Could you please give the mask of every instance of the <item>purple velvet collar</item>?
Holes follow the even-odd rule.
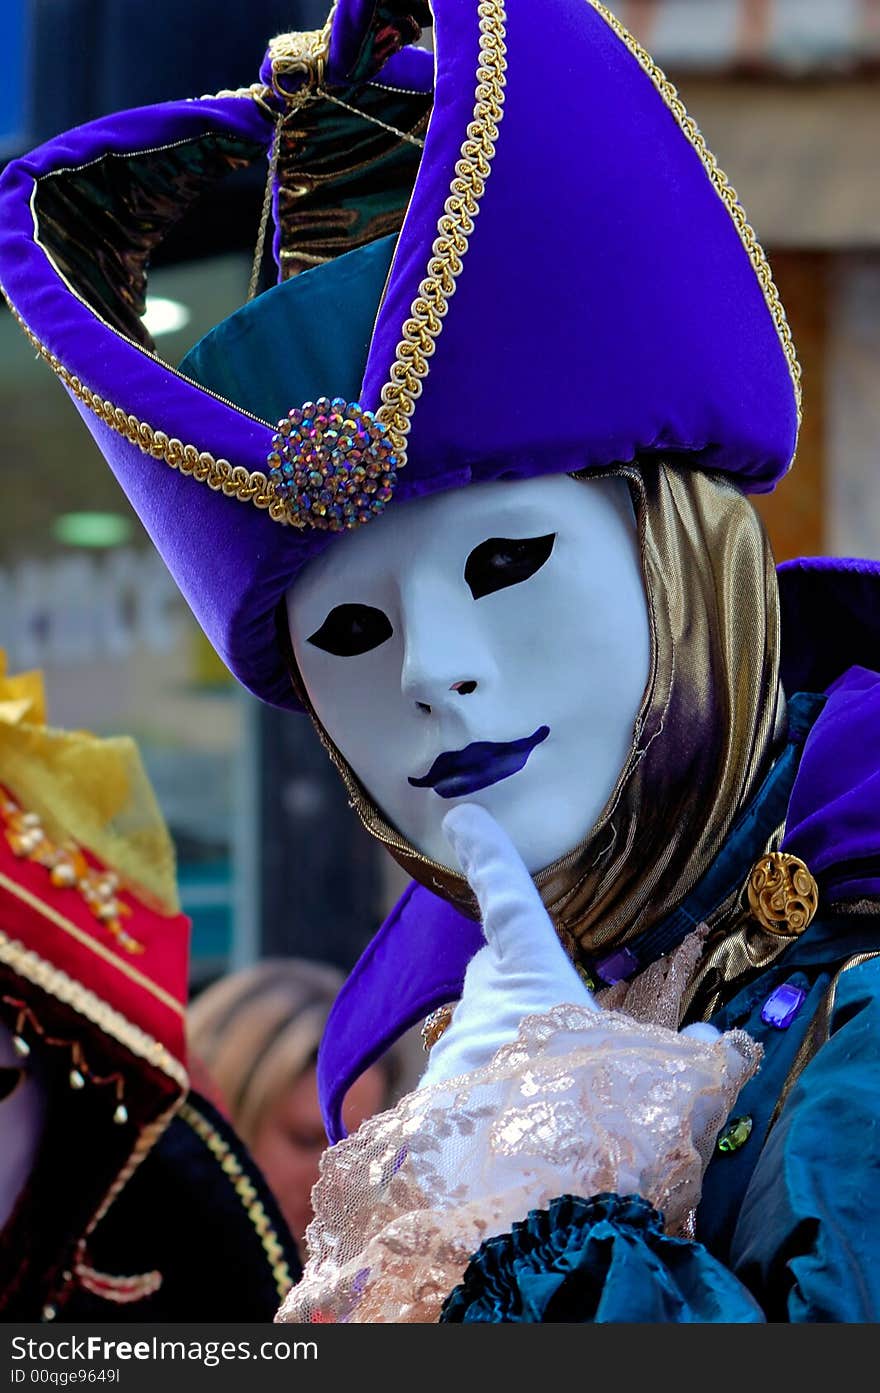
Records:
[[[799,856],[807,863],[819,883],[820,893],[830,902],[851,901],[880,896],[880,673],[855,665],[831,686],[824,709],[807,737],[789,804],[786,833],[781,849]]]
[[[411,883],[361,956],[336,999],[328,1019],[318,1056],[317,1070],[318,1088],[325,1125],[332,1143],[347,1135],[341,1117],[342,1102],[351,1084],[407,1030],[441,1004],[459,999],[466,966],[483,941],[480,924],[465,918],[450,905],[418,884]]]
[[[880,895],[880,591],[880,563],[819,559],[789,563],[779,569],[784,623],[783,684],[792,693],[796,679],[822,672],[829,698],[806,739],[789,804],[785,849],[802,857],[817,877],[821,892],[837,901]],[[408,1029],[436,1007],[459,997],[467,963],[482,943],[481,928],[424,888],[411,884],[354,968],[332,1009],[319,1053],[318,1082],[325,1125],[332,1142],[346,1135],[341,1118],[342,1101],[352,1082]],[[849,652],[852,657],[832,674],[831,669]],[[878,672],[859,665],[859,658],[870,660]]]

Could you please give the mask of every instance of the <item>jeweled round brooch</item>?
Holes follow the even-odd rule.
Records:
[[[397,459],[385,425],[372,412],[342,398],[329,399],[325,397],[291,410],[278,424],[268,459],[269,475],[277,496],[284,500],[292,525],[334,531],[350,530],[381,514],[391,499],[397,480]]]

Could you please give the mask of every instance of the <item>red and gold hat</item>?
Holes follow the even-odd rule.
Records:
[[[123,738],[104,740],[82,732],[57,731],[47,727],[40,674],[5,677],[5,660],[0,668],[0,964],[69,1011],[82,1022],[85,1033],[102,1036],[130,1058],[133,1073],[151,1072],[164,1091],[177,1095],[186,1085],[184,1019],[187,985],[189,922],[178,910],[173,847],[133,741]]]
[[[39,1263],[51,1264],[56,1254],[67,1261],[165,1130],[187,1089],[185,1034],[189,924],[177,905],[172,844],[134,743],[128,739],[102,740],[85,733],[54,730],[46,725],[42,681],[36,672],[9,679],[0,653],[0,1018],[13,1034],[13,1044],[23,1064],[40,1068],[47,1092],[51,1146],[46,1137],[30,1189],[39,1189],[41,1222],[47,1202],[54,1206],[51,1252],[40,1253]],[[66,1160],[56,1184],[45,1184],[47,1167],[58,1168],[49,1152],[62,1146]],[[18,1207],[27,1213],[34,1200],[27,1193]]]

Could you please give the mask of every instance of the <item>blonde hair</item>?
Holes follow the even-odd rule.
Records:
[[[234,1126],[247,1145],[253,1145],[264,1114],[290,1085],[314,1062],[329,1012],[345,977],[330,965],[303,959],[269,959],[221,979],[202,991],[188,1010],[188,1035],[190,1048],[209,1073],[229,1111]]]

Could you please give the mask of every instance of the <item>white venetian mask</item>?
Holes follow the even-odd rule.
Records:
[[[387,820],[424,855],[455,869],[440,822],[456,801],[480,803],[504,826],[533,874],[582,842],[602,812],[627,758],[650,669],[649,614],[640,573],[635,521],[625,482],[617,477],[582,482],[558,475],[525,481],[489,483],[396,505],[381,520],[354,533],[310,563],[287,595],[287,608],[294,655],[317,717]]]

